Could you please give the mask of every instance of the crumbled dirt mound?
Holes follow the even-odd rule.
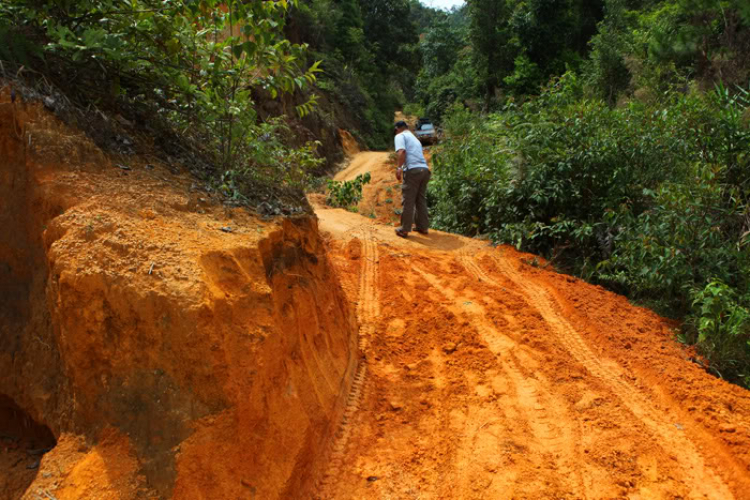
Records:
[[[319,498],[362,499],[407,498],[746,498],[750,489],[750,392],[707,375],[674,340],[674,324],[616,295],[550,269],[544,261],[506,247],[493,248],[481,242],[433,231],[427,236],[412,233],[407,241],[394,236],[393,228],[349,212],[318,207],[321,229],[328,233],[333,260],[349,298],[357,301],[367,373],[337,446],[338,452],[317,492]],[[354,159],[341,180],[372,169],[373,178],[388,178],[387,154],[363,153]],[[383,194],[366,192],[365,206]]]
[[[356,322],[327,257],[314,217],[264,220],[238,209],[229,211],[196,186],[191,178],[148,158],[106,155],[81,134],[61,124],[35,104],[11,103],[7,93],[0,95],[0,156],[5,159],[0,175],[0,283],[4,300],[0,302],[0,393],[6,394],[35,421],[48,426],[59,444],[43,457],[25,498],[133,498],[140,497],[213,498],[287,498],[304,495],[326,458],[357,369]]]
[[[356,140],[351,133],[342,129],[338,130],[343,150],[346,156],[353,156],[360,152],[359,146]]]

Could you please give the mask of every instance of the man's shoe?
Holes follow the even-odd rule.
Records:
[[[408,233],[404,231],[400,228],[399,228],[395,230],[396,235],[402,238],[407,238],[408,234]]]

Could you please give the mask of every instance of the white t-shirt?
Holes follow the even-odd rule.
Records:
[[[405,131],[395,136],[395,151],[404,150],[406,151],[406,158],[404,166],[404,170],[407,170],[417,168],[429,168],[422,151],[422,146],[419,140],[409,131],[405,129]]]

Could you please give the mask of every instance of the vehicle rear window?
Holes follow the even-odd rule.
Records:
[[[432,124],[422,124],[420,130],[425,131],[433,130],[433,128],[434,128]]]

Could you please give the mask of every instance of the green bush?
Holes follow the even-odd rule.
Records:
[[[690,319],[692,336],[687,340],[697,343],[709,363],[709,368],[721,377],[726,376],[733,380],[743,383],[746,387],[750,387],[750,307],[750,296],[741,297],[735,289],[718,280],[712,280],[702,289],[695,289],[691,291],[692,305],[696,310]]]
[[[689,297],[685,294],[686,288],[703,287],[709,280],[718,279],[737,287],[750,284],[744,276],[750,268],[750,255],[743,247],[741,239],[746,204],[741,200],[737,189],[719,183],[722,168],[698,165],[693,168],[695,176],[682,182],[665,182],[654,192],[646,192],[651,199],[648,208],[639,214],[634,213],[630,207],[625,206],[605,214],[604,222],[612,235],[612,254],[597,264],[596,274],[598,279],[616,288],[620,288],[635,298],[659,305],[667,312],[684,314],[690,311]]]
[[[337,181],[330,179],[327,184],[328,188],[327,204],[333,207],[349,208],[358,203],[362,197],[363,186],[371,181],[371,175],[368,171],[367,173],[358,175],[353,181]]]

